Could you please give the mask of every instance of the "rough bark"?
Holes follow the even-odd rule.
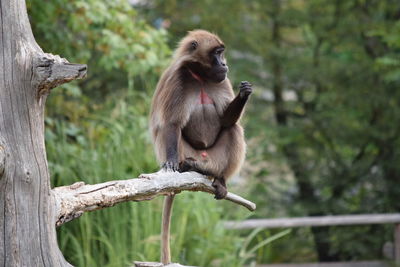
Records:
[[[0,178],[1,178],[4,172],[5,162],[5,158],[6,156],[4,148],[4,145],[1,139],[0,140]]]
[[[201,191],[214,194],[214,189],[210,180],[204,176],[195,172],[180,173],[176,172],[158,172],[150,174],[143,174],[138,178],[126,180],[115,180],[103,183],[92,185],[86,185],[82,182],[78,182],[72,185],[68,186],[57,187],[52,190],[57,202],[56,222],[57,226],[81,216],[84,212],[91,211],[113,206],[116,204],[128,201],[137,201],[150,200],[160,195],[176,194],[184,190],[195,191]],[[256,208],[255,204],[243,198],[232,193],[229,193],[225,199],[243,206],[252,211]]]
[[[50,89],[60,84],[85,75],[86,66],[70,64],[59,57],[44,53],[35,42],[27,16],[25,2],[21,0],[0,0],[0,160],[0,266],[70,266],[66,261],[58,248],[55,229],[55,215],[54,200],[50,190],[50,181],[46,157],[44,139],[44,105],[46,96]]]

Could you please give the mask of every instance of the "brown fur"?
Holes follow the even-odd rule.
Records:
[[[234,93],[230,82],[228,78],[218,84],[205,82],[202,86],[196,81],[188,82],[184,82],[179,72],[188,62],[200,62],[206,66],[210,64],[207,59],[207,53],[213,48],[223,44],[221,40],[215,35],[203,30],[196,30],[189,33],[180,43],[176,51],[172,62],[162,75],[154,95],[152,105],[150,125],[157,158],[160,163],[164,163],[166,159],[166,145],[163,139],[163,130],[167,124],[176,124],[182,129],[186,126],[195,113],[199,111],[202,107],[196,104],[201,87],[203,86],[208,95],[213,99],[216,113],[215,116],[221,116],[225,108],[234,99]],[[194,148],[180,136],[179,141],[179,162],[187,158],[192,158],[196,160],[202,168],[214,174],[218,177],[230,178],[240,167],[244,159],[245,151],[245,145],[242,127],[238,123],[232,127],[222,130],[218,135],[218,137],[209,148],[200,150]],[[199,45],[199,51],[196,51],[195,57],[187,49],[190,44],[193,40],[197,41]],[[209,156],[205,160],[200,156],[203,151],[207,152]],[[197,124],[195,120],[192,124]]]

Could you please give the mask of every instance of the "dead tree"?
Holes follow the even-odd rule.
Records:
[[[24,0],[0,0],[0,168],[0,266],[41,266],[58,267],[71,266],[64,258],[58,247],[55,226],[80,216],[83,212],[112,206],[120,202],[148,200],[160,194],[177,193],[183,190],[214,192],[211,184],[206,178],[196,173],[178,174],[159,173],[145,176],[147,178],[113,181],[97,185],[86,185],[79,183],[68,186],[51,189],[44,139],[44,109],[47,96],[52,88],[75,79],[83,78],[86,74],[86,65],[72,64],[58,56],[43,52],[34,39],[28,18]],[[227,198],[244,205],[251,209],[255,208],[254,204],[232,194]]]

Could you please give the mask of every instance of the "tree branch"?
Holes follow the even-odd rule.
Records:
[[[118,180],[92,185],[87,185],[83,182],[78,182],[71,185],[54,188],[52,191],[55,197],[57,205],[57,213],[56,224],[57,226],[81,216],[84,212],[91,211],[113,206],[121,202],[150,200],[160,195],[167,195],[173,193],[177,194],[184,190],[193,191],[201,191],[214,194],[215,190],[212,186],[212,182],[205,176],[195,172],[187,172],[183,173],[158,171],[160,172],[149,174],[142,174],[139,178],[135,178],[127,180]],[[256,210],[256,205],[250,201],[232,193],[228,193],[225,199],[245,207],[251,211]]]

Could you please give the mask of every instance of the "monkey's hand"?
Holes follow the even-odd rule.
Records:
[[[179,171],[179,162],[175,161],[167,161],[162,165],[162,169],[166,171]]]
[[[240,88],[239,86],[240,91],[239,93],[240,97],[244,99],[248,98],[248,97],[252,92],[252,86],[249,82],[245,81],[242,81],[240,84]]]

